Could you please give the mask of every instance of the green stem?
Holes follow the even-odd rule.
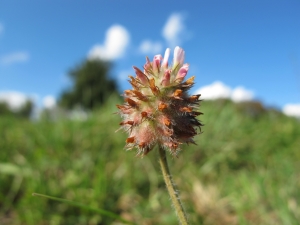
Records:
[[[179,220],[181,225],[187,225],[189,224],[181,202],[178,194],[176,190],[175,189],[174,185],[169,169],[167,161],[166,154],[165,150],[160,146],[159,147],[160,158],[159,160],[161,168],[165,183],[173,204]]]

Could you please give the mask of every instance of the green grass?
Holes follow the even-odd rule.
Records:
[[[95,112],[85,121],[74,121],[63,119],[54,122],[48,121],[33,122],[11,118],[0,118],[0,224],[122,224],[118,220],[94,211],[45,198],[32,196],[32,193],[39,193],[65,199],[83,204],[89,207],[109,211],[137,224],[178,224],[163,182],[158,162],[158,152],[156,148],[142,159],[135,157],[135,151],[124,151],[126,135],[122,131],[115,133],[121,119],[114,113],[116,100],[112,98],[109,104]],[[225,100],[203,102],[201,108],[204,115],[200,117],[204,124],[203,133],[196,138],[197,145],[184,146],[178,158],[173,158],[169,155],[169,165],[192,224],[299,224],[300,218],[300,121],[287,117],[274,110],[265,110],[257,104],[241,104],[237,105]]]

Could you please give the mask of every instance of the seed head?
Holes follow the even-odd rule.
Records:
[[[184,50],[177,46],[174,51],[173,65],[169,66],[168,61],[170,53],[169,47],[164,54],[164,58],[160,55],[155,55],[152,63],[147,56],[143,71],[134,66],[133,68],[136,74],[136,77],[129,76],[129,81],[132,86],[132,90],[124,90],[125,103],[122,105],[117,105],[120,114],[123,120],[120,124],[125,131],[130,135],[126,140],[126,145],[127,149],[137,148],[137,155],[145,155],[152,150],[156,143],[169,151],[172,155],[176,156],[180,149],[180,145],[184,143],[195,143],[193,139],[201,130],[202,123],[196,117],[201,114],[198,110],[200,102],[199,95],[188,95],[188,91],[194,84],[194,76],[188,79],[184,83],[184,79],[187,74],[189,68],[189,64],[183,64],[185,54]]]

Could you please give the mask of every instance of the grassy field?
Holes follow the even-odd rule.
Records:
[[[0,117],[0,224],[32,224],[36,225],[53,224],[123,224],[117,220],[90,210],[40,197],[32,196],[32,193],[40,193],[70,200],[95,208],[103,209],[117,214],[128,220],[141,225],[168,224],[177,224],[176,216],[172,210],[171,203],[160,172],[157,148],[144,158],[137,158],[134,151],[125,152],[124,147],[126,135],[122,132],[116,132],[120,119],[116,113],[115,102],[112,97],[109,104],[95,112],[86,121],[78,121],[63,119],[55,121],[40,121],[34,122],[11,118]],[[266,110],[258,103],[236,104],[223,100],[203,102],[201,108],[204,115],[200,117],[204,124],[203,133],[196,138],[197,145],[184,146],[178,158],[173,158],[169,155],[169,165],[192,224],[300,224],[300,121],[287,117],[273,109]]]

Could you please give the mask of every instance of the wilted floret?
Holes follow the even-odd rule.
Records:
[[[124,90],[125,103],[122,105],[117,105],[119,112],[123,119],[120,124],[125,131],[130,135],[126,140],[126,145],[127,149],[138,148],[137,154],[142,156],[147,154],[157,144],[161,146],[172,154],[176,156],[180,149],[179,146],[184,143],[195,143],[193,138],[201,129],[202,124],[196,117],[202,113],[197,111],[200,101],[199,99],[200,95],[195,95],[189,96],[187,92],[194,84],[194,76],[188,79],[184,83],[184,79],[187,74],[189,68],[189,64],[183,64],[185,53],[182,48],[176,47],[174,53],[173,64],[169,67],[168,62],[170,51],[168,48],[166,51],[163,59],[161,55],[155,55],[152,62],[146,56],[146,63],[144,66],[143,71],[136,67],[132,67],[137,75],[135,77],[129,76],[129,81],[132,86],[132,90]]]

